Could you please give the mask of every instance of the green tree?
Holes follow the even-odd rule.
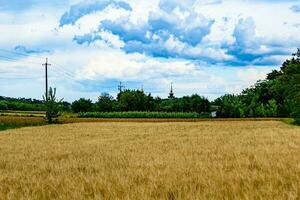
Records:
[[[56,98],[56,88],[52,89],[50,86],[49,90],[48,94],[47,94],[44,96],[43,97],[45,103],[46,113],[46,117],[48,121],[48,123],[52,123],[57,122],[58,118],[61,114],[61,109],[60,105],[62,101],[63,100],[58,101]]]
[[[73,102],[71,106],[72,109],[75,113],[86,112],[92,111],[93,107],[93,104],[91,100],[89,99],[80,98],[80,99]]]
[[[142,91],[138,90],[124,90],[126,91],[122,91],[118,96],[118,107],[120,111],[150,111],[154,109],[154,100],[151,94],[147,95]]]
[[[272,99],[273,100],[269,100],[267,107],[267,111],[266,112],[268,113],[266,113],[268,117],[277,117],[278,115],[278,106],[276,100]]]
[[[4,101],[0,101],[0,110],[8,110],[8,107],[7,102]]]
[[[300,121],[300,51],[299,48],[297,53],[293,54],[294,56],[292,59],[285,61],[280,70],[280,72],[283,74],[276,79],[276,84],[273,88],[278,91],[279,94],[284,98],[284,102],[285,108],[289,114],[291,116],[295,118],[296,122]]]
[[[96,107],[97,111],[104,112],[110,112],[114,111],[116,106],[116,102],[115,102],[114,98],[107,93],[102,93],[100,97],[99,95],[98,101],[96,103]]]
[[[210,111],[210,104],[209,100],[205,98],[195,94],[190,97],[191,101],[190,105],[191,107],[191,111],[193,112],[202,113],[206,113]]]
[[[240,96],[230,95],[225,95],[215,100],[214,104],[218,106],[217,116],[220,117],[229,118],[233,118],[246,117],[246,107],[242,101],[241,97]]]

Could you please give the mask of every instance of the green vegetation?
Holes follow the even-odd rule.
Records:
[[[14,123],[8,124],[4,123],[0,123],[0,131],[8,130],[9,129],[13,129],[25,127],[41,126],[47,124],[45,123],[40,123],[26,124],[22,124]]]
[[[18,98],[13,98],[0,96],[0,111],[28,111],[33,112],[33,111],[37,112],[42,111],[46,111],[46,108],[44,104],[44,101],[34,99]],[[61,102],[61,107],[63,111],[70,111],[70,103],[63,101],[65,102]]]
[[[57,122],[58,118],[61,114],[61,110],[60,106],[62,101],[63,100],[57,101],[56,96],[56,88],[52,89],[50,86],[49,93],[44,96],[45,105],[46,109],[46,117],[49,123]]]
[[[294,123],[296,124],[300,124],[300,48],[297,53],[293,55],[294,57],[284,62],[282,66],[279,70],[275,70],[267,75],[267,79],[262,81],[258,81],[254,86],[245,90],[239,95],[226,95],[215,100],[213,104],[218,106],[218,117],[237,117],[235,118],[244,117],[291,117],[295,118]]]
[[[42,101],[30,99],[20,98],[19,99],[4,97],[0,97],[0,110],[4,111],[9,110],[28,111],[43,111],[45,108]]]
[[[209,114],[188,113],[179,112],[175,113],[159,112],[112,112],[108,113],[94,112],[89,112],[87,113],[80,113],[79,117],[86,118],[142,118],[146,119],[149,118],[156,119],[154,118],[161,119],[187,119],[206,118],[210,118]]]
[[[22,127],[20,126],[15,125],[11,124],[8,124],[0,123],[0,131],[11,129],[16,128]]]
[[[92,101],[88,99],[80,98],[80,99],[73,102],[71,106],[72,110],[76,113],[85,112],[93,111],[93,105]]]
[[[136,90],[126,90],[119,93],[116,100],[106,92],[99,97],[97,102],[94,105],[91,100],[85,99],[81,99],[72,103],[72,108],[75,113],[86,112],[169,112],[173,113],[177,112],[182,113],[191,113],[206,114],[210,112],[210,102],[205,98],[198,95],[186,96],[181,98],[167,99],[162,99],[158,97],[154,98],[149,94],[145,94],[144,91]]]

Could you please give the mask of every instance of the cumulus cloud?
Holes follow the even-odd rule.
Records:
[[[227,46],[228,50],[228,53],[234,57],[234,59],[229,61],[230,65],[246,65],[275,65],[278,63],[278,59],[273,59],[280,56],[285,56],[290,55],[290,48],[286,48],[296,43],[296,41],[292,38],[273,38],[266,36],[259,36],[257,33],[257,28],[254,20],[251,16],[246,18],[240,18],[235,26],[233,31],[233,35],[235,42],[231,45]]]
[[[97,80],[116,79],[122,80],[126,77],[126,81],[139,81],[146,80],[161,79],[169,77],[176,77],[189,76],[191,73],[195,75],[198,74],[198,75],[202,74],[201,72],[195,65],[191,64],[187,61],[168,61],[170,62],[159,61],[137,53],[129,55],[119,51],[111,51],[103,54],[95,57],[85,66],[83,70],[77,73],[84,79]]]
[[[204,6],[211,5],[223,4],[223,2],[218,0],[208,0],[200,1],[192,0],[184,1],[158,0],[156,9],[149,11],[146,20],[140,21],[136,21],[136,9],[134,7],[128,12],[114,19],[106,18],[99,19],[99,28],[87,33],[75,36],[73,40],[79,44],[91,44],[99,40],[106,40],[101,37],[101,32],[111,33],[123,44],[118,46],[127,53],[142,53],[153,57],[174,58],[193,60],[201,60],[215,63],[233,65],[252,65],[277,64],[269,59],[273,56],[290,54],[287,44],[292,42],[280,41],[279,38],[271,38],[267,36],[258,35],[256,30],[257,28],[255,19],[252,17],[240,17],[232,30],[227,27],[235,21],[233,17],[224,16],[219,20],[207,17],[198,10]],[[213,38],[217,30],[220,39],[216,41]]]
[[[60,25],[61,27],[65,25],[71,24],[75,24],[77,20],[86,15],[99,11],[101,11],[110,6],[117,8],[121,8],[127,10],[132,10],[131,6],[127,3],[123,1],[105,0],[89,0],[87,1],[83,1],[70,7],[69,11],[65,12],[61,18],[60,21]]]
[[[212,51],[212,47],[207,47],[201,43],[204,37],[208,35],[214,22],[214,20],[206,18],[195,10],[192,6],[197,2],[194,0],[190,0],[186,2],[178,1],[161,0],[158,5],[158,9],[149,13],[148,18],[144,23],[137,23],[132,19],[133,12],[127,16],[123,16],[118,19],[114,20],[109,19],[100,21],[100,26],[98,32],[107,31],[119,37],[124,43],[123,50],[128,53],[144,53],[151,56],[158,57],[173,58],[196,59],[204,58],[209,60],[213,57],[218,60],[227,59],[225,51],[219,48]],[[77,36],[73,39],[79,44],[87,43],[89,44],[97,40],[103,39],[93,32],[81,36]],[[207,4],[212,2],[208,0]]]

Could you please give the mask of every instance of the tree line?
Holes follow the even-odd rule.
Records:
[[[127,112],[131,111],[150,112],[196,112],[200,114],[204,114],[210,112],[210,104],[209,100],[204,97],[197,95],[187,96],[180,98],[162,99],[158,97],[154,98],[151,94],[147,94],[140,90],[124,90],[119,93],[116,99],[110,95],[106,93],[104,93],[99,97],[97,102],[93,103],[90,99],[86,99],[82,98],[73,102],[71,106],[72,110],[76,113],[85,112]]]
[[[13,111],[46,111],[45,101],[38,100],[29,98],[15,98],[0,96],[0,111],[12,110]],[[60,109],[63,111],[71,111],[71,104],[65,101],[64,101],[60,103]]]
[[[212,103],[218,107],[218,111],[217,113],[219,117],[238,117],[236,118],[245,117],[292,117],[296,119],[296,123],[300,123],[300,49],[298,49],[297,53],[293,54],[292,58],[285,61],[282,65],[279,70],[274,70],[268,74],[266,79],[259,81],[253,86],[244,90],[240,95],[225,95],[217,99]]]

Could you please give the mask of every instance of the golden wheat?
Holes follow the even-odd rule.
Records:
[[[86,123],[47,126],[5,131],[0,133],[0,199],[300,199],[300,128],[287,125],[277,121],[212,121],[206,122],[148,123],[122,122]]]

